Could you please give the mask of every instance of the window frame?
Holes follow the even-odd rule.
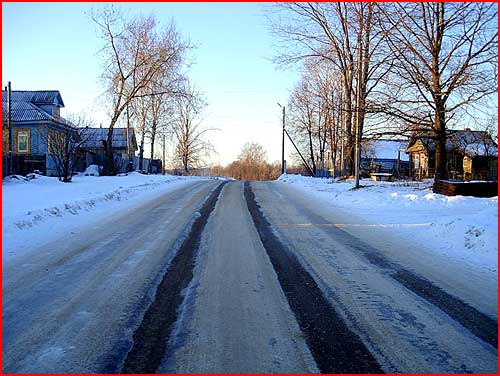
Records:
[[[16,144],[16,152],[20,154],[28,154],[30,151],[30,133],[29,129],[18,129],[17,133]],[[21,137],[25,137],[25,143],[26,147],[25,149],[21,149],[21,145],[24,143],[20,142],[21,141]]]

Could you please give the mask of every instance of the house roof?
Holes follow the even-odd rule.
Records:
[[[47,90],[27,91],[23,91],[13,90],[11,93],[11,102],[28,102],[36,104],[52,104],[56,105],[60,107],[64,107],[64,103],[61,96],[60,92],[57,90]],[[5,90],[2,93],[2,102],[7,102],[7,94]]]
[[[89,136],[87,140],[83,145],[84,148],[103,148],[103,140],[106,140],[108,135],[108,128],[88,128],[88,132]],[[127,128],[113,128],[112,146],[115,148],[127,148]],[[132,147],[137,151],[137,144],[134,129],[130,128],[129,130],[130,140],[132,143]]]
[[[46,112],[42,110],[34,104],[27,102],[11,102],[11,117],[12,121],[17,122],[43,121],[51,121],[55,119]],[[2,112],[4,115],[4,120],[7,113],[7,103],[2,101]]]
[[[447,150],[457,149],[459,151],[464,154],[472,157],[477,156],[498,156],[498,146],[493,140],[488,132],[466,129],[464,130],[450,130],[447,139],[446,146]],[[435,150],[435,140],[427,134],[424,135],[414,136],[408,145],[406,150],[409,151],[417,141],[419,141],[429,153]]]
[[[474,131],[467,129],[465,130],[455,131],[448,136],[447,144],[447,148],[457,148],[464,152],[464,154],[471,156],[497,156],[498,152],[498,148],[488,132],[482,131]]]
[[[498,148],[494,143],[490,144],[489,145],[484,143],[475,142],[466,146],[464,150],[464,154],[470,157],[483,156],[494,156],[494,157],[498,156]]]
[[[64,107],[64,105],[59,91],[12,91],[11,96],[11,118],[13,122],[26,122],[24,123],[46,121],[62,124],[71,125],[67,120],[61,117],[55,117],[38,106],[48,104],[55,105],[59,107]],[[5,91],[2,91],[2,113],[4,121],[6,120],[7,110],[7,96]]]

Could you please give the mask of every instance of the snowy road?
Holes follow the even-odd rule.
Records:
[[[274,182],[241,182],[197,181],[121,217],[97,223],[63,239],[3,263],[3,373],[112,373],[116,372],[239,373],[315,373],[319,372],[378,373],[382,372],[429,373],[497,373],[496,286],[474,274],[474,283],[457,288],[459,267],[452,265],[452,272],[439,270],[418,261],[405,244],[386,246],[366,231],[355,236],[332,224],[346,222],[335,213],[314,205],[291,189]]]
[[[154,293],[158,280],[173,256],[179,240],[183,237],[193,218],[193,214],[200,206],[218,182],[197,182],[177,190],[124,216],[97,223],[56,242],[32,251],[3,264],[3,309],[2,313],[3,337],[3,372],[8,373],[85,373],[118,372],[122,360],[130,347],[131,337]]]

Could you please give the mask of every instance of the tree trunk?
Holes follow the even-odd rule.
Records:
[[[313,142],[312,137],[312,133],[309,129],[308,131],[309,141],[310,157],[312,164],[312,166],[313,174],[316,175],[316,165],[314,155]]]
[[[330,149],[330,157],[332,165],[333,175],[335,178],[336,172],[336,152],[337,154],[336,140],[334,126],[334,121],[333,117],[334,116],[330,117],[330,124],[328,130]]]
[[[188,175],[188,159],[186,154],[183,159],[183,175],[186,176]]]
[[[354,160],[355,156],[354,143],[354,139],[352,131],[352,117],[353,113],[352,108],[352,87],[346,83],[345,88],[345,101],[344,101],[346,109],[344,114],[345,118],[346,146],[345,144],[346,150],[345,154],[346,156],[346,175],[350,176],[354,176]]]
[[[104,175],[110,176],[118,174],[117,173],[116,167],[114,163],[114,155],[112,147],[112,142],[114,127],[118,120],[120,114],[115,108],[115,114],[111,120],[106,141],[104,143],[105,150]]]
[[[436,137],[435,144],[435,179],[447,179],[447,164],[446,141],[446,104],[443,98],[443,89],[441,81],[440,51],[441,53],[444,34],[444,15],[445,9],[443,3],[437,4],[436,13],[436,23],[435,28],[436,38],[433,46],[432,75],[432,79],[433,95],[435,107],[434,126],[434,132]]]
[[[151,159],[150,163],[148,167],[148,172],[151,173],[152,173],[152,163],[154,156],[154,149],[155,137],[155,133],[153,130],[151,140]]]
[[[436,109],[435,122],[435,179],[447,179],[447,167],[446,136],[446,124],[445,120],[444,109],[440,110]]]
[[[145,132],[143,129],[141,136],[140,152],[139,159],[139,170],[143,170],[144,149],[145,137]]]

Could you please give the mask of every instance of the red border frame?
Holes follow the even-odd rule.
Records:
[[[151,3],[160,2],[198,2],[191,0],[169,1],[157,0],[145,1],[121,0],[117,2],[153,2]],[[3,19],[3,3],[12,2],[27,2],[20,0],[13,0],[5,1],[1,0],[0,11],[0,18]],[[220,0],[216,2],[273,2],[272,0],[267,0],[259,1],[257,0],[243,1]],[[72,0],[68,1],[60,0],[50,0],[44,2],[78,2],[76,3],[90,2],[83,0]],[[10,375],[3,373],[2,362],[3,353],[0,350],[0,375]],[[0,317],[0,349],[2,349],[2,323]],[[3,237],[3,221],[0,221],[0,241]],[[78,375],[82,376],[93,375],[98,375],[96,374],[57,374],[60,375]],[[2,304],[3,298],[3,293],[0,299],[0,309],[3,313],[3,308]],[[2,198],[3,189],[0,189],[0,205],[3,201],[3,196]],[[500,294],[498,290],[500,282],[497,287],[497,303],[500,299]],[[0,69],[0,77],[3,77],[2,71],[3,63]],[[376,0],[379,2],[392,2],[388,0]],[[254,376],[260,374],[240,374],[243,375]],[[3,292],[2,283],[3,279],[0,279],[0,286]],[[401,374],[404,375],[411,375],[418,376],[422,374]],[[497,229],[500,230],[500,223],[497,222]],[[0,274],[2,274],[2,263],[0,266]],[[411,2],[411,0],[398,1],[401,2]],[[465,0],[459,0],[456,2],[468,2]],[[497,22],[500,21],[500,16],[497,15]],[[97,2],[107,2],[103,0],[94,1]],[[2,151],[3,143],[0,146],[0,151]],[[45,374],[29,374],[32,375],[47,375]],[[326,0],[320,0],[317,2],[326,2]],[[3,27],[0,33],[3,37]],[[497,201],[497,211],[500,206]],[[101,374],[112,376],[116,374]],[[215,376],[226,374],[211,374]],[[200,1],[203,2],[214,2],[216,1]],[[280,374],[283,375],[296,375],[294,374]],[[498,171],[500,174],[500,166],[498,166]],[[279,0],[279,2],[287,2],[283,0]],[[2,161],[0,161],[0,167],[2,167]],[[497,245],[497,254],[498,252],[498,247],[500,241]],[[445,374],[433,374],[436,375],[447,375]],[[498,334],[498,338],[500,341],[500,334]],[[358,3],[362,1],[354,0]],[[500,104],[500,99],[498,99],[498,104]],[[304,1],[294,1],[297,2],[306,2]],[[0,46],[3,44],[0,40]],[[0,56],[3,54],[0,50]],[[500,363],[497,362],[497,368]],[[364,374],[368,376],[373,374]],[[347,374],[338,374],[341,375],[349,375]],[[440,2],[444,0],[437,0]]]

